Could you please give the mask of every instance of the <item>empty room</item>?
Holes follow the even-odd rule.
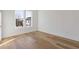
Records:
[[[0,10],[0,49],[78,49],[79,47],[79,10]]]

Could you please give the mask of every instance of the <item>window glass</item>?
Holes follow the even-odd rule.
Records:
[[[17,20],[19,18],[24,18],[24,10],[16,10],[15,12]]]
[[[32,17],[32,11],[27,11],[26,9],[26,19],[28,17]]]
[[[25,20],[26,26],[31,26],[31,22],[32,16],[32,11],[26,11],[25,15],[26,13]]]
[[[32,13],[32,11],[24,10],[17,10],[15,11],[16,21],[16,26],[31,26]]]

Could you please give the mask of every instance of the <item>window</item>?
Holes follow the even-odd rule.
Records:
[[[19,26],[23,26],[23,22],[24,16],[24,11],[22,10],[17,10],[16,12],[15,10],[16,18],[16,26],[18,27]]]
[[[26,17],[25,15],[25,20],[26,26],[31,26],[31,24],[32,12],[30,11],[25,11]]]
[[[15,11],[16,19],[16,24],[17,28],[19,26],[25,26],[23,25],[27,26],[31,26],[31,21],[32,15],[32,11],[21,10],[17,10]]]

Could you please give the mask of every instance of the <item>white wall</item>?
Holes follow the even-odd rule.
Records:
[[[79,11],[75,10],[77,11],[70,11],[66,10],[62,11],[64,10],[60,11],[48,10],[49,11],[41,10],[38,12],[38,30],[52,34],[58,35],[61,36],[75,40],[78,40],[79,42]]]
[[[35,11],[35,10],[31,12],[33,12],[33,16],[32,20],[33,18],[32,22],[32,24],[33,22],[32,27],[18,27],[20,28],[16,27],[16,26],[15,11],[13,10],[5,10],[1,11],[2,13],[2,34],[3,32],[2,37],[7,37],[11,36],[16,35],[27,32],[36,31],[38,28],[38,30],[52,34],[53,34],[61,36],[75,40],[78,40],[79,42],[79,11],[55,11],[49,10],[47,11],[43,10],[45,11],[39,10],[41,11]]]
[[[7,37],[20,34],[28,32],[35,31],[37,30],[37,21],[38,23],[37,18],[38,20],[37,15],[37,11],[33,10],[35,11],[32,11],[33,16],[31,17],[33,17],[32,20],[32,27],[16,27],[16,22],[15,15],[15,11],[13,10],[3,10],[2,13],[2,35],[3,39],[5,37]]]
[[[2,21],[1,16],[1,10],[0,13],[0,41],[1,39],[1,19]]]

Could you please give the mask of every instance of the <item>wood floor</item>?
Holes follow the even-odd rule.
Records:
[[[3,39],[4,40],[0,42],[0,49],[75,49],[79,48],[79,42],[72,40],[61,37],[60,37],[53,35],[52,35],[45,33],[37,31],[35,32],[25,33],[25,34],[14,36],[9,38]]]

